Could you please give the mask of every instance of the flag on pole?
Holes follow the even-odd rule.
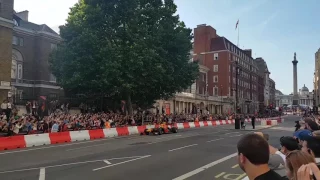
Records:
[[[238,21],[237,21],[235,29],[237,29],[239,22],[239,18]]]

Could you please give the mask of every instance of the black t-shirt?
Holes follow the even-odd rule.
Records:
[[[272,170],[269,170],[269,171],[255,178],[255,180],[282,180],[283,178],[278,174]]]

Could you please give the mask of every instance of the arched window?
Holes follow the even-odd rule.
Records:
[[[17,80],[23,79],[23,58],[20,52],[14,49],[12,51],[12,61],[11,74],[11,78],[14,79],[19,79]]]

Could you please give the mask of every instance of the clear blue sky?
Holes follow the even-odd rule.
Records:
[[[224,36],[237,45],[237,32],[235,29],[236,22],[239,18],[240,36],[240,47],[253,50],[254,57],[263,57],[267,62],[271,76],[276,81],[276,88],[287,94],[291,93],[293,90],[292,65],[293,55],[296,51],[298,62],[298,87],[301,88],[305,83],[311,92],[313,88],[313,80],[315,53],[320,46],[320,23],[319,19],[320,15],[319,4],[319,0],[215,0],[174,0],[177,4],[180,17],[188,27],[193,28],[200,24],[207,24],[213,26],[217,31],[220,36]],[[40,24],[47,24],[57,31],[59,25],[64,24],[68,14],[69,8],[77,2],[77,0],[15,0],[15,10],[20,11],[29,10],[29,21]]]

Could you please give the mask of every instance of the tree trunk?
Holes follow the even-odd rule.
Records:
[[[128,93],[127,97],[127,101],[128,113],[129,115],[133,115],[133,111],[131,97],[130,93]]]

